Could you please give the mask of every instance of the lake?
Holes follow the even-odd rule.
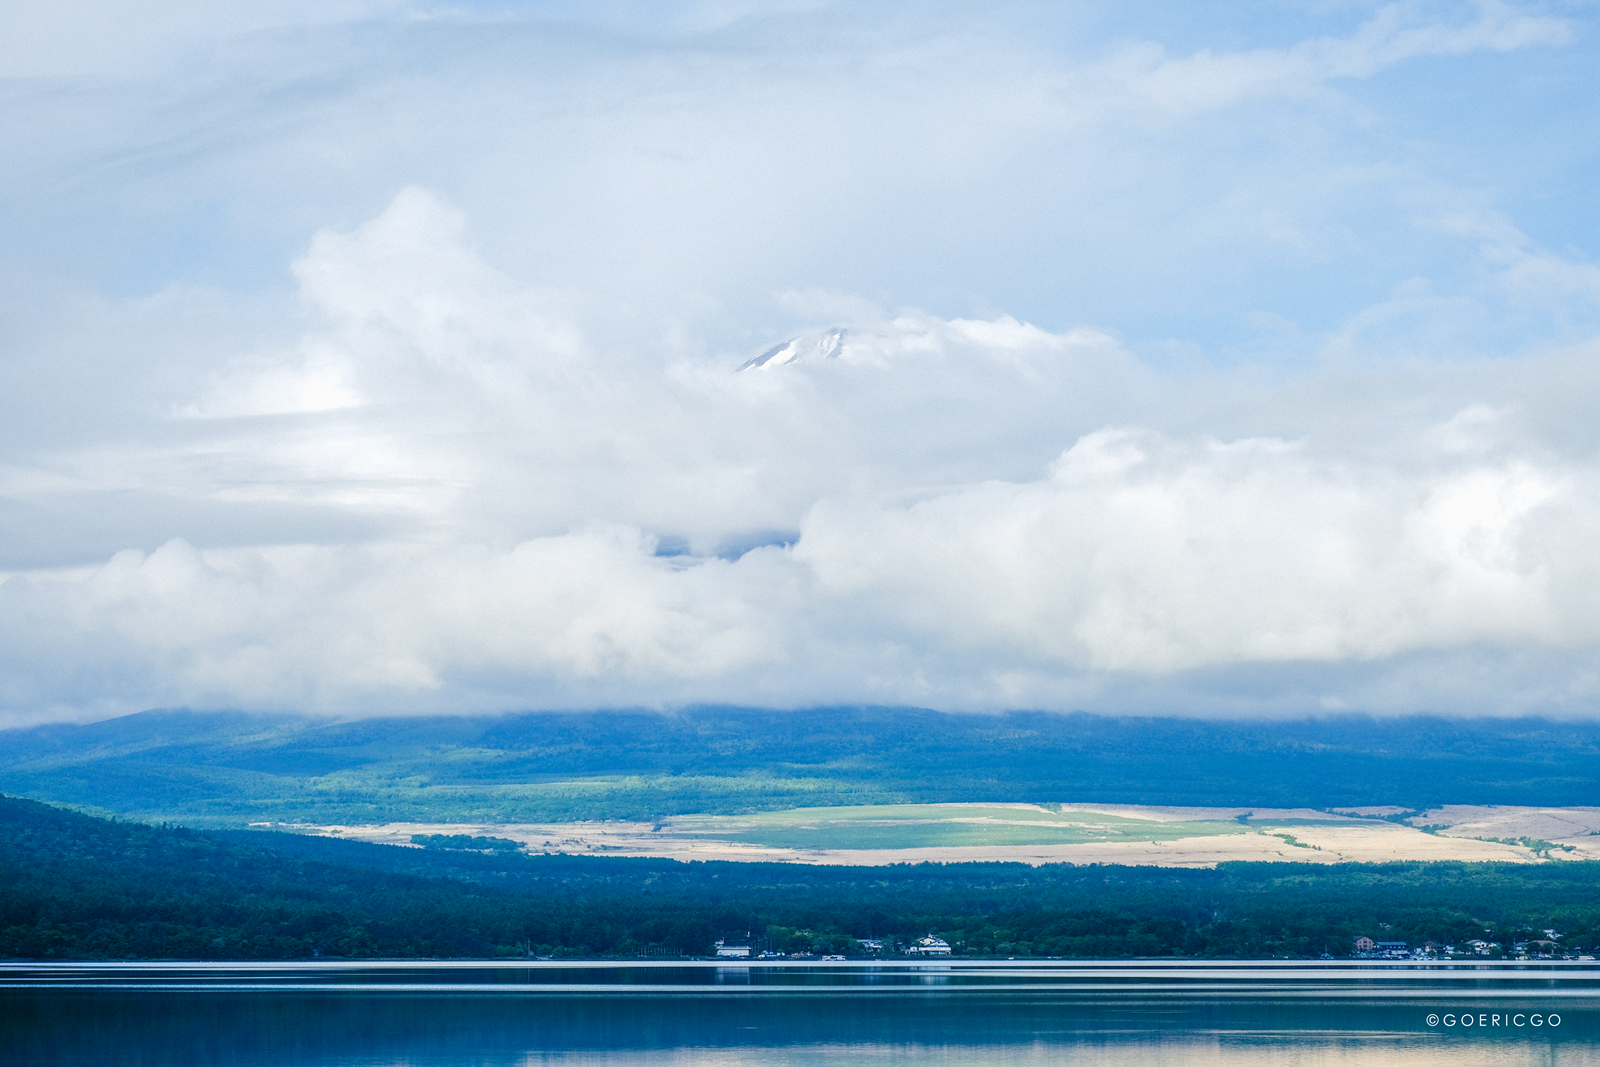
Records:
[[[875,964],[656,962],[318,962],[312,963],[0,964],[0,1065],[224,1065],[231,1067],[590,1065],[803,1065],[840,1063],[1152,1065],[1600,1064],[1600,969],[1589,963],[1206,962],[965,961]]]

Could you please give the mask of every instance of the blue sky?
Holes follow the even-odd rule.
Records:
[[[153,706],[300,708],[341,714],[732,701],[782,706],[841,701],[1203,714],[1301,714],[1331,711],[1592,714],[1600,687],[1600,439],[1596,6],[1586,3],[991,4],[427,4],[65,3],[0,6],[0,279],[0,712],[14,722],[101,716]],[[737,371],[753,355],[796,336],[795,358]]]

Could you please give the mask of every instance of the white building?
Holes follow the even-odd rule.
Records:
[[[930,934],[920,939],[906,950],[908,955],[939,956],[950,956],[952,952],[951,946],[944,940]]]
[[[749,958],[752,951],[747,939],[740,943],[719,939],[715,944],[716,958]]]

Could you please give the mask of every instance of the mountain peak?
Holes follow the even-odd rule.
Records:
[[[842,351],[846,330],[842,328],[832,328],[824,332],[802,335],[789,339],[770,348],[741,365],[737,370],[770,369],[801,360],[835,358]]]

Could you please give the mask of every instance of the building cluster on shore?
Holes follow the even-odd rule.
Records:
[[[1354,939],[1354,957],[1369,959],[1441,959],[1486,957],[1525,960],[1547,960],[1560,959],[1593,960],[1595,956],[1583,954],[1559,943],[1561,935],[1552,930],[1545,930],[1545,937],[1512,942],[1508,951],[1503,943],[1475,939],[1464,942],[1461,946],[1440,943],[1430,940],[1414,948],[1404,941],[1376,941],[1366,935]]]
[[[760,946],[761,939],[753,938],[747,933],[743,935],[728,935],[714,942],[714,953],[717,959],[784,959],[834,961],[843,961],[849,957],[841,953],[820,954],[808,951],[801,951],[784,953]],[[941,938],[931,933],[908,944],[881,938],[852,938],[862,955],[877,956],[896,954],[914,957],[947,957],[953,954],[952,946]]]

